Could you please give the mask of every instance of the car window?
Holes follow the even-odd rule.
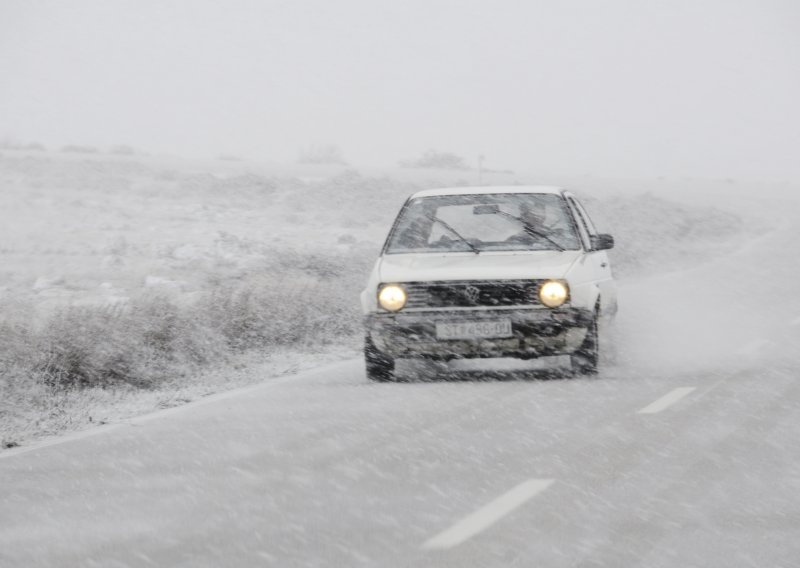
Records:
[[[487,194],[436,196],[417,198],[408,202],[401,212],[386,245],[386,253],[488,251],[574,250],[581,248],[566,203],[559,194],[507,194]]]
[[[591,243],[589,235],[589,231],[585,220],[579,211],[574,199],[570,196],[566,198],[568,202],[576,223],[585,249],[590,251],[591,247]]]
[[[570,197],[578,211],[581,217],[590,236],[597,236],[598,233],[591,219],[580,202],[577,199]]]

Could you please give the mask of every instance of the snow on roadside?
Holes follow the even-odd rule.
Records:
[[[68,432],[122,422],[154,411],[171,408],[199,400],[210,395],[267,381],[273,378],[296,374],[332,362],[354,357],[361,352],[352,345],[338,344],[319,347],[313,350],[278,348],[266,353],[252,352],[240,355],[234,363],[217,363],[185,380],[178,378],[163,384],[157,389],[145,390],[122,386],[111,388],[94,387],[83,389],[53,390],[38,398],[39,404],[32,406],[30,401],[4,397],[0,401],[0,452]]]

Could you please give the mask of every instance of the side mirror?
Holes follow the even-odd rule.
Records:
[[[614,239],[612,235],[608,234],[600,234],[591,238],[592,249],[596,251],[612,249],[614,246]]]

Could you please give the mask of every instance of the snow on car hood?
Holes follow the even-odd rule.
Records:
[[[379,272],[381,282],[399,282],[497,279],[563,278],[569,269],[582,253],[578,251],[528,251],[515,253],[447,254],[395,254],[382,256]]]

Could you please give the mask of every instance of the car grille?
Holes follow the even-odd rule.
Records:
[[[411,282],[404,284],[407,292],[407,301],[406,308],[444,308],[467,307],[503,307],[508,306],[535,305],[539,304],[538,293],[540,281],[534,280],[500,280],[494,281]]]

